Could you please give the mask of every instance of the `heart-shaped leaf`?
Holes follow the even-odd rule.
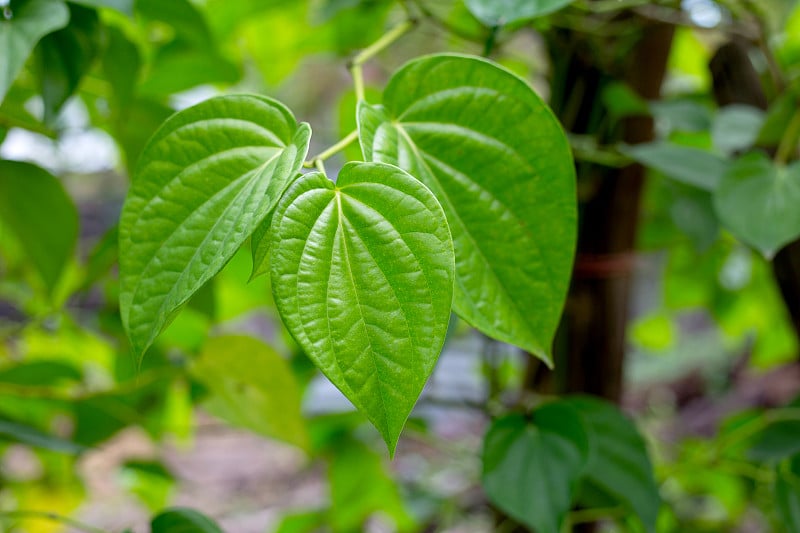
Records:
[[[373,163],[348,163],[341,169],[336,186],[321,173],[310,173],[293,182],[274,213],[272,227],[271,274],[274,297],[285,325],[315,364],[374,424],[393,453],[400,432],[438,358],[446,334],[452,301],[454,260],[453,247],[445,216],[437,200],[424,185],[397,167]]]
[[[3,100],[7,91],[17,76],[39,40],[46,35],[67,25],[69,21],[69,10],[62,0],[16,0],[9,4],[8,9],[11,14],[11,19],[5,19],[0,13],[0,50],[2,50],[2,62],[0,62],[0,103]]]
[[[488,26],[497,26],[530,19],[549,14],[565,7],[575,0],[465,0],[465,4],[475,17]]]
[[[477,58],[453,55],[435,55],[414,60],[395,73],[385,90],[383,107],[360,103],[358,115],[360,140],[366,159],[395,164],[422,181],[438,198],[447,214],[456,250],[456,291],[453,306],[460,316],[491,337],[520,346],[551,363],[550,349],[567,291],[575,245],[576,223],[576,197],[574,168],[567,139],[551,111],[524,81],[493,63]]]
[[[268,216],[300,168],[307,152],[310,130],[306,124],[298,125],[289,110],[272,99],[247,94],[213,98],[172,116],[153,136],[140,158],[120,219],[120,305],[122,317],[135,353],[141,356],[184,303],[221,269],[262,220]]]
[[[620,503],[637,514],[649,532],[654,532],[660,504],[660,497],[645,443],[633,422],[622,413],[616,406],[592,397],[573,397],[563,401],[578,413],[581,418],[588,437],[589,447],[589,455],[583,477],[583,482]]]
[[[800,162],[784,168],[777,166],[761,152],[754,152],[737,160],[725,175],[714,196],[714,206],[721,221],[738,238],[757,249],[768,258],[772,258],[779,249],[800,236]]]
[[[66,265],[71,259],[78,239],[79,221],[76,207],[58,179],[43,169],[28,163],[12,161],[0,161],[0,219],[8,230],[14,234],[44,283],[46,290],[51,293],[56,286]],[[46,213],[47,216],[31,216],[31,213]]]
[[[588,456],[587,436],[579,415],[570,407],[562,403],[552,403],[536,409],[527,420],[523,415],[509,415],[494,422],[485,437],[483,456],[483,486],[490,500],[512,517],[541,533],[559,533],[565,515],[571,507],[573,494]]]
[[[624,147],[622,152],[641,164],[658,171],[672,179],[707,191],[713,191],[719,184],[723,176],[729,167],[729,162],[717,154],[697,148],[679,145],[663,141]]]

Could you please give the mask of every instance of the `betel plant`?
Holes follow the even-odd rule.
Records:
[[[269,272],[275,301],[285,326],[310,359],[375,425],[393,454],[404,424],[435,365],[445,339],[452,310],[487,336],[516,345],[551,365],[551,347],[569,283],[576,233],[576,183],[569,143],[554,115],[525,81],[491,61],[466,55],[429,55],[412,60],[392,75],[379,106],[365,101],[361,65],[396,40],[415,24],[409,20],[391,31],[352,60],[358,130],[318,156],[306,161],[311,130],[278,101],[254,94],[217,96],[171,116],[152,137],[138,161],[120,220],[120,311],[135,355],[140,358],[185,303],[218,272],[249,239],[253,257],[253,277]],[[358,139],[365,161],[344,164],[334,182],[326,173],[323,161]],[[303,166],[317,169],[303,175]]]

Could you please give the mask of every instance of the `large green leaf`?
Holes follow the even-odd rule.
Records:
[[[708,151],[697,148],[679,145],[663,141],[641,144],[624,148],[622,152],[643,165],[656,170],[677,181],[712,192],[719,184],[723,176],[730,166],[728,161],[720,156]]]
[[[310,130],[306,124],[298,125],[289,110],[273,99],[249,95],[234,95],[214,98],[175,114],[153,136],[139,160],[123,210],[120,225],[120,298],[121,314],[135,353],[141,356],[184,303],[221,269],[262,220],[269,214],[301,166],[307,152]]]
[[[549,14],[563,8],[575,0],[465,0],[465,3],[472,14],[483,23],[489,26],[497,26],[530,19]]]
[[[435,364],[443,344],[449,320],[453,291],[453,247],[445,216],[437,200],[424,185],[397,167],[373,163],[348,163],[340,172],[336,186],[321,173],[308,174],[293,183],[274,212],[271,266],[272,287],[278,309],[286,326],[315,364],[377,427],[392,453],[403,426]]]
[[[715,193],[714,204],[721,221],[741,240],[757,249],[770,259],[780,248],[800,236],[800,162],[787,167],[776,166],[764,153],[757,152],[749,154],[739,159],[724,176],[721,184]]]
[[[186,508],[175,507],[170,509],[165,510],[151,520],[151,533],[223,533],[221,528],[212,520],[206,516],[194,510]]]
[[[58,281],[65,266],[71,259],[78,236],[78,213],[72,201],[59,181],[47,171],[28,163],[9,161],[0,161],[0,219],[16,237],[42,279],[48,291],[52,291]]]
[[[62,0],[12,0],[9,6],[12,17],[8,20],[0,16],[0,50],[2,50],[2,62],[0,62],[0,103],[3,100],[7,91],[19,73],[38,41],[46,35],[67,25],[69,20],[69,12]]]
[[[442,204],[450,224],[456,251],[456,289],[453,308],[466,320],[489,336],[527,349],[549,363],[551,346],[566,296],[574,252],[576,228],[575,175],[567,139],[550,110],[524,81],[493,63],[477,58],[453,55],[435,55],[414,60],[395,73],[384,92],[384,106],[359,105],[359,135],[365,159],[399,165],[428,186]]]
[[[100,49],[100,35],[101,27],[98,14],[96,10],[72,4],[70,8],[70,22],[68,26],[44,37],[37,47],[37,55],[39,62],[39,76],[45,109],[45,121],[51,123],[67,100],[77,89],[83,76],[90,68]]]
[[[587,432],[589,444],[589,456],[584,475],[584,482],[617,501],[637,514],[649,531],[654,531],[660,505],[660,497],[645,443],[634,424],[615,406],[599,399],[588,397],[573,397],[564,401],[580,414]]]
[[[301,403],[300,390],[287,362],[267,345],[254,338],[242,336],[225,336],[214,338],[207,342],[200,357],[193,362],[192,372],[213,394],[205,406],[210,412],[240,427],[246,428],[266,436],[280,439],[303,448],[308,448],[308,438],[300,409]]]
[[[560,402],[546,405],[533,411],[528,418],[515,414],[499,419],[492,424],[485,438],[483,456],[483,487],[492,502],[517,520],[529,526],[539,533],[559,533],[565,516],[571,507],[573,494],[587,459],[589,446],[581,417],[569,406]]]

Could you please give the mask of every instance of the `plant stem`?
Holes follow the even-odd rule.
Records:
[[[82,523],[73,519],[50,512],[40,511],[9,511],[7,512],[0,512],[0,519],[37,519],[58,522],[76,529],[89,533],[108,533],[100,528]]]
[[[349,68],[353,77],[356,96],[359,101],[364,99],[364,86],[362,65],[367,61],[391,45],[416,25],[417,21],[414,19],[408,19],[395,27],[369,46],[357,54],[350,63]]]
[[[324,163],[322,159],[315,159],[314,161],[314,165],[319,172],[327,176],[326,169],[325,171]]]
[[[797,148],[798,142],[800,139],[800,110],[797,110],[794,115],[791,121],[787,127],[782,137],[775,156],[775,162],[781,165],[785,165],[793,156]]]
[[[319,168],[319,164],[337,154],[352,144],[356,140],[358,139],[358,130],[354,130],[349,133],[341,140],[329,148],[324,150],[304,163],[303,166],[307,168]]]

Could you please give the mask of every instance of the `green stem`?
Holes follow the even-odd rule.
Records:
[[[326,170],[325,169],[323,160],[319,159],[314,160],[314,165],[319,172],[327,176]]]
[[[364,99],[364,86],[362,65],[376,55],[390,46],[416,25],[417,21],[413,19],[408,19],[385,34],[372,44],[357,54],[350,63],[350,70],[353,77],[356,96],[359,101]]]
[[[797,149],[798,141],[800,141],[800,110],[797,110],[794,115],[791,121],[787,127],[782,137],[775,156],[775,162],[781,165],[785,165],[792,157]]]
[[[55,513],[42,511],[10,511],[6,512],[0,512],[0,519],[9,519],[13,520],[28,519],[37,519],[58,522],[76,529],[89,533],[108,533],[104,530],[90,525],[84,524],[71,518],[59,515]]]
[[[342,151],[355,141],[358,139],[358,131],[354,130],[342,139],[316,156],[303,163],[305,168],[318,168],[318,164],[328,159],[334,155]]]

